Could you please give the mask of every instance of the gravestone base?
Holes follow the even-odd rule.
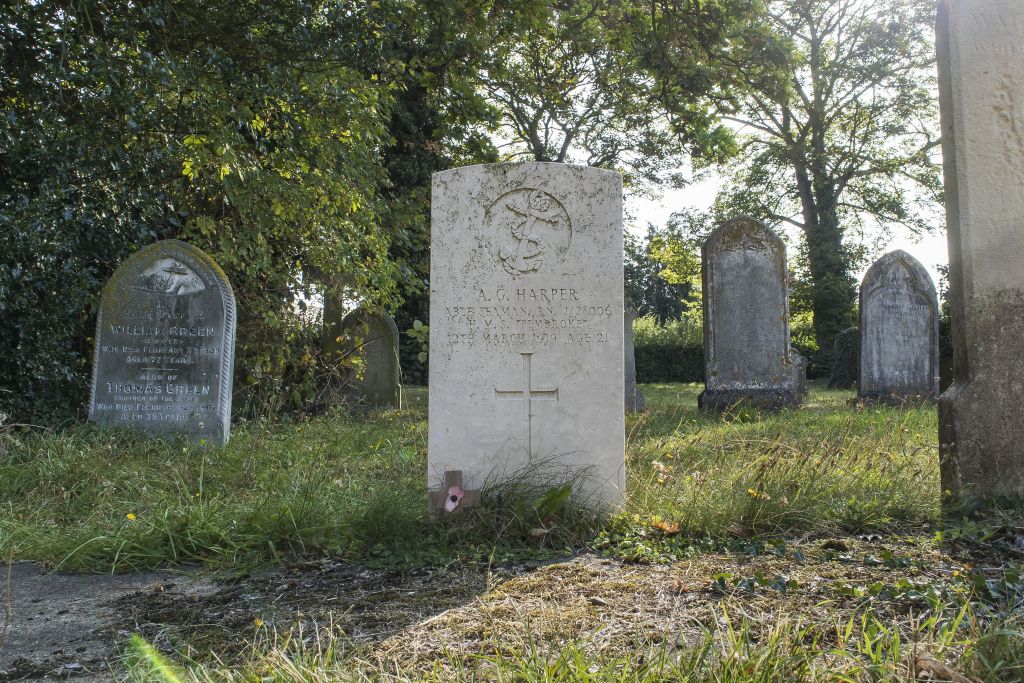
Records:
[[[895,393],[868,392],[863,395],[858,397],[857,401],[867,404],[885,405],[891,407],[907,407],[923,405],[936,402],[936,398],[932,395],[918,392]]]
[[[782,390],[772,389],[758,390],[745,389],[741,390],[725,390],[713,391],[705,390],[698,395],[698,409],[723,412],[741,402],[746,402],[758,408],[773,410],[780,410],[784,408],[794,408],[802,406],[802,397],[794,390]]]
[[[1024,404],[1021,399],[1024,392],[1024,290],[1017,289],[989,309],[999,311],[990,316],[978,316],[974,334],[984,352],[970,357],[970,379],[956,379],[938,401],[940,476],[942,489],[967,499],[977,499],[990,494],[1005,495],[1024,494]]]

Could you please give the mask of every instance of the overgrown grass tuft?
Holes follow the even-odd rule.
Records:
[[[664,389],[648,385],[650,411],[629,422],[630,512],[641,520],[657,517],[685,536],[714,536],[813,530],[855,532],[938,520],[940,509],[935,408],[930,406],[901,409],[846,404],[850,394],[816,389],[803,409],[769,412],[742,405],[716,417],[695,410],[697,385],[674,385],[675,396],[666,396]]]
[[[520,624],[525,643],[488,642],[473,651],[453,648],[427,668],[411,667],[399,658],[382,660],[347,642],[342,635],[308,635],[296,630],[282,633],[259,632],[250,661],[232,666],[192,664],[176,667],[136,636],[124,657],[130,680],[139,683],[246,683],[253,681],[320,683],[377,681],[399,683],[416,680],[437,683],[474,680],[525,683],[659,683],[663,681],[742,683],[800,681],[804,683],[903,682],[910,680],[937,680],[935,663],[961,676],[968,672],[984,683],[1018,681],[1024,668],[1024,638],[1016,621],[979,619],[968,604],[946,620],[933,616],[914,622],[908,633],[863,613],[834,619],[827,631],[792,614],[756,629],[741,615],[723,608],[695,642],[676,640],[669,633],[660,643],[641,646],[626,654],[607,654],[596,633],[554,642],[535,640],[529,620]]]
[[[488,484],[482,507],[454,522],[432,523],[426,513],[426,389],[409,390],[406,410],[361,416],[334,414],[303,423],[257,422],[236,425],[228,446],[206,448],[82,424],[60,431],[0,431],[0,541],[20,558],[40,559],[62,569],[117,572],[195,561],[243,566],[304,554],[329,554],[394,568],[455,562],[486,563],[571,552],[592,542],[602,529],[629,535],[654,523],[676,537],[705,538],[838,530],[848,532],[936,522],[940,511],[934,408],[850,407],[845,393],[816,390],[803,409],[769,414],[741,407],[721,416],[696,411],[697,385],[646,385],[649,412],[629,418],[627,457],[629,501],[626,513],[607,523],[579,496],[553,511],[543,506],[547,492],[568,485],[580,493],[582,473],[565,471],[554,462]]]

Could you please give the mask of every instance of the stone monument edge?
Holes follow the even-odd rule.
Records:
[[[622,174],[617,171],[584,165],[559,162],[519,161],[513,162],[502,162],[482,164],[473,164],[437,171],[431,174],[432,181],[445,181],[449,176],[454,177],[470,169],[514,169],[525,166],[550,166],[565,169],[583,170],[589,173],[617,176],[621,182]]]

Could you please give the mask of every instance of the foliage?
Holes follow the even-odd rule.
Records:
[[[719,196],[714,212],[720,216],[750,214],[775,224],[789,224],[799,229],[805,241],[815,328],[819,349],[830,351],[839,332],[854,323],[855,284],[850,274],[865,254],[848,240],[851,235],[864,239],[874,229],[884,240],[897,225],[916,233],[928,230],[942,193],[935,153],[938,143],[934,92],[933,3],[928,0],[822,0],[772,0],[763,19],[782,41],[792,45],[786,83],[754,84],[736,115],[727,117],[754,131],[741,142],[744,161],[732,174],[732,182]]]
[[[771,31],[765,30],[757,19],[762,7],[758,0],[717,0],[713,2],[694,2],[690,0],[638,0],[613,5],[605,21],[606,28],[614,32],[636,57],[637,63],[647,74],[674,131],[685,143],[695,169],[725,161],[737,151],[733,134],[716,116],[720,111],[732,111],[737,96],[751,86],[769,87],[785,75],[779,69],[785,63],[786,49]]]
[[[376,196],[383,177],[377,152],[384,131],[379,112],[388,105],[388,91],[366,72],[391,68],[374,52],[352,53],[362,37],[375,30],[365,15],[341,4],[251,3],[227,0],[172,5],[80,0],[69,4],[46,2],[14,5],[3,28],[8,38],[0,93],[7,116],[0,124],[3,169],[0,211],[6,267],[1,270],[5,322],[0,353],[5,384],[16,387],[16,414],[68,415],[81,405],[88,375],[92,327],[100,288],[119,262],[154,239],[181,238],[207,251],[228,273],[239,302],[239,378],[250,377],[287,338],[298,291],[348,291],[382,303],[394,299],[394,268],[386,258],[388,240],[379,219],[391,209]]]
[[[652,315],[659,320],[667,320],[677,318],[688,306],[687,301],[693,289],[692,281],[671,281],[666,276],[667,266],[655,257],[655,249],[664,249],[666,242],[664,234],[656,229],[653,225],[649,225],[647,235],[642,242],[629,232],[624,235],[624,288],[626,298],[633,302],[640,316]]]
[[[666,320],[660,325],[656,317],[650,315],[636,319],[633,324],[635,365],[638,382],[704,382],[704,357],[702,315],[698,307],[683,313],[677,320]]]
[[[842,331],[837,337],[832,354],[832,360],[831,373],[829,379],[829,387],[836,389],[847,389],[856,387],[860,377],[860,331],[858,327],[852,327]]]
[[[602,21],[609,11],[601,0],[574,0],[560,4],[547,22],[494,41],[479,76],[482,89],[499,114],[494,123],[501,138],[509,139],[502,157],[507,160],[529,159],[533,161],[575,163],[620,171],[626,187],[642,192],[663,184],[680,186],[684,180],[670,171],[680,165],[685,146],[673,132],[653,90],[651,81],[639,71],[631,54],[622,48],[618,35],[608,31]]]

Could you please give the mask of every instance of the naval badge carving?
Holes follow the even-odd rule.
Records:
[[[523,188],[506,194],[493,203],[487,212],[491,246],[490,252],[496,261],[506,272],[514,277],[526,277],[544,274],[546,268],[562,260],[571,240],[571,225],[564,207],[550,194],[535,188]]]

